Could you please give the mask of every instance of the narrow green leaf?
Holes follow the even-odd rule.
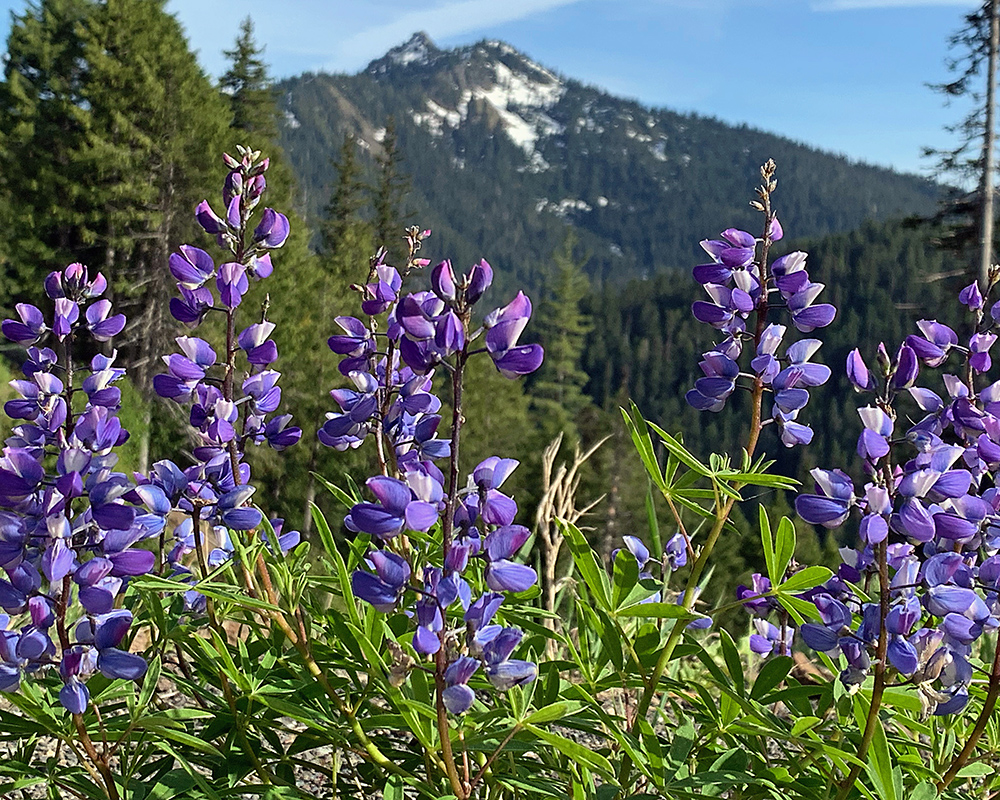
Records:
[[[793,659],[788,656],[778,656],[765,662],[761,668],[750,692],[751,699],[760,700],[783,681],[787,676],[793,664]]]
[[[924,781],[914,787],[910,794],[909,800],[936,800],[937,796],[936,786],[932,783],[928,781]]]
[[[645,504],[650,541],[653,553],[663,553],[663,548],[655,506],[654,499],[652,482],[647,479],[647,491],[645,500]]]
[[[525,725],[525,729],[529,731],[538,738],[550,745],[577,764],[586,765],[601,775],[608,781],[617,786],[615,775],[611,764],[604,756],[581,744],[533,725]]]
[[[797,737],[814,727],[822,721],[819,717],[811,716],[806,716],[797,718],[791,729],[791,736]]]
[[[624,605],[624,601],[632,592],[638,582],[639,576],[638,562],[631,552],[626,549],[621,549],[615,559],[613,567],[612,609],[617,609]]]
[[[783,583],[777,587],[777,593],[798,593],[815,587],[827,581],[833,574],[831,570],[825,567],[817,566],[811,566],[791,576]]]
[[[332,558],[335,551],[336,547],[332,532],[326,519],[319,507],[314,503],[310,503],[310,512],[321,540],[325,553]]]
[[[793,523],[788,517],[782,517],[777,530],[775,546],[775,572],[771,575],[772,585],[776,585],[782,581],[786,570],[794,554],[796,543],[796,536]]]
[[[574,702],[560,701],[541,707],[530,714],[523,722],[529,724],[533,724],[538,725],[552,722],[574,713],[582,707],[582,704]]]
[[[634,402],[630,404],[631,410],[631,415],[624,409],[620,409],[627,430],[650,478],[661,491],[665,488],[665,482],[659,466],[647,427],[647,423],[642,417]]]
[[[347,509],[351,508],[360,501],[360,496],[356,493],[357,486],[351,486],[355,491],[355,496],[349,494],[327,480],[322,476],[316,473],[312,473],[316,480],[320,483]]]
[[[326,520],[319,508],[313,503],[311,509],[313,518],[322,539],[328,555],[333,561],[336,568],[340,590],[351,622],[360,629],[362,625],[353,590],[350,576],[345,562],[336,546],[332,533]]]
[[[558,522],[566,539],[569,543],[570,551],[579,572],[590,592],[595,603],[606,611],[610,611],[612,607],[610,582],[606,573],[597,560],[593,549],[581,531],[575,525],[561,521]]]
[[[876,716],[874,720],[874,734],[871,741],[866,769],[875,790],[875,794],[882,800],[904,800],[897,795],[896,786],[893,775],[893,767],[891,755],[885,731],[880,718]],[[854,696],[854,710],[856,718],[860,721],[866,721],[868,713],[868,703],[859,695]]]
[[[693,619],[697,616],[679,605],[659,602],[641,603],[617,610],[615,615],[619,617],[643,617],[667,619],[681,619],[686,618]]]
[[[148,707],[157,688],[161,672],[161,660],[159,654],[148,660],[148,668],[143,680],[142,688],[138,698],[136,707],[136,711],[139,715]]]
[[[399,775],[391,774],[388,778],[382,794],[383,800],[404,800],[405,796],[404,791],[404,784],[402,779]]]
[[[745,695],[745,678],[743,665],[737,648],[730,634],[724,628],[719,630],[720,638],[720,643],[724,659],[734,687],[738,694]]]
[[[763,549],[766,568],[773,585],[777,585],[780,579],[776,579],[775,570],[775,547],[769,519],[767,515],[765,507],[762,503],[758,508],[758,512],[760,532]]]
[[[976,762],[965,766],[958,772],[956,777],[960,778],[977,777],[994,774],[996,770],[996,766],[982,762]]]
[[[651,422],[645,423],[660,437],[668,451],[692,470],[705,477],[711,477],[714,473],[709,467],[701,462],[681,444],[679,440],[672,436],[655,424]]]

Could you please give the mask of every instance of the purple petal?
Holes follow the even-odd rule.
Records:
[[[85,684],[81,683],[76,676],[72,676],[59,692],[60,703],[72,714],[82,714],[87,708],[89,701],[89,692]]]
[[[494,591],[520,592],[526,590],[536,583],[537,577],[535,570],[528,566],[504,560],[492,561],[487,570],[487,585]]]
[[[143,677],[147,670],[147,663],[141,656],[113,648],[101,650],[99,654],[97,664],[99,670],[107,677],[113,679],[137,680]]]
[[[887,655],[890,662],[902,675],[911,675],[917,670],[919,663],[917,651],[911,643],[901,637],[895,636],[888,642]]]
[[[466,712],[472,705],[475,699],[475,693],[470,687],[463,683],[454,685],[446,688],[442,694],[442,699],[449,713],[456,714],[461,714]]]
[[[495,562],[510,559],[527,541],[530,536],[530,532],[526,527],[518,525],[506,525],[490,533],[486,538],[485,546],[487,555],[490,561]]]

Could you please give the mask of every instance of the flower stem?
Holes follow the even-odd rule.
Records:
[[[946,789],[970,759],[977,743],[982,736],[992,716],[1000,690],[1000,637],[998,637],[990,675],[987,693],[982,710],[965,744],[937,785],[937,790],[939,794]]]
[[[858,747],[857,757],[859,761],[855,763],[846,779],[841,784],[836,800],[845,800],[859,777],[875,732],[878,714],[884,692],[888,641],[886,622],[889,610],[889,592],[890,588],[887,558],[887,541],[876,544],[876,552],[880,589],[879,626],[879,638],[876,650],[876,657],[872,695],[862,739]]]

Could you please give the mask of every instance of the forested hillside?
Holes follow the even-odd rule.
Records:
[[[211,250],[214,243],[193,224],[191,212],[202,197],[216,203],[222,151],[247,142],[273,155],[266,204],[289,212],[293,235],[276,255],[268,298],[251,287],[244,303],[258,308],[267,301],[284,372],[284,401],[304,430],[303,442],[283,454],[255,454],[253,469],[269,490],[258,502],[309,532],[308,501],[332,508],[313,473],[342,485],[370,474],[368,450],[340,454],[317,444],[315,432],[334,405],[326,392],[347,385],[325,343],[337,329],[333,317],[356,312],[351,284],[366,280],[369,254],[384,243],[396,259],[402,226],[417,223],[434,231],[420,255],[465,266],[486,256],[498,276],[484,306],[502,306],[519,288],[531,293],[535,311],[524,337],[546,347],[547,361],[531,380],[509,383],[487,364],[476,366],[463,404],[472,435],[463,449],[463,469],[494,453],[522,461],[508,485],[530,525],[541,486],[541,451],[558,434],[565,436],[562,456],[612,434],[582,473],[580,504],[605,496],[589,519],[611,539],[646,525],[646,481],[620,424],[618,407],[633,398],[644,413],[670,431],[684,430],[691,449],[734,451],[740,438],[739,414],[697,414],[683,402],[710,338],[689,312],[701,291],[689,272],[702,258],[697,242],[729,226],[757,225],[748,205],[762,160],[778,160],[777,207],[786,231],[811,253],[810,271],[841,310],[817,358],[832,366],[835,378],[807,409],[817,440],[800,457],[764,439],[785,473],[801,478],[807,466],[844,462],[843,444],[858,426],[851,393],[841,374],[847,351],[858,345],[869,358],[880,339],[892,346],[908,331],[900,319],[934,313],[956,267],[931,245],[928,230],[885,220],[931,212],[938,188],[925,180],[855,163],[769,134],[692,115],[649,109],[559,76],[498,42],[442,52],[420,35],[354,76],[306,75],[271,87],[251,25],[243,25],[222,83],[215,86],[198,66],[177,24],[159,0],[45,0],[14,20],[0,97],[0,204],[10,220],[3,233],[5,315],[17,300],[36,299],[45,273],[75,260],[105,271],[131,322],[113,343],[132,376],[127,415],[133,437],[122,468],[145,468],[151,459],[171,457],[182,463],[195,443],[178,433],[182,420],[147,388],[173,338],[188,332],[166,312],[173,286],[165,260],[184,241]],[[734,577],[756,559],[756,542],[749,525],[727,556]],[[422,275],[414,275],[405,288],[424,288]],[[785,509],[783,497],[760,498]]]
[[[783,222],[798,235],[813,236],[854,229],[864,221],[930,213],[939,190],[927,180],[865,165],[745,126],[734,127],[711,118],[646,107],[556,74],[502,42],[484,42],[453,50],[440,50],[422,34],[418,34],[357,75],[308,75],[281,82],[282,143],[298,176],[303,213],[313,218],[321,215],[335,177],[330,156],[339,149],[345,132],[352,134],[364,162],[379,154],[387,120],[393,121],[406,171],[414,178],[406,206],[415,218],[437,231],[439,246],[462,264],[485,255],[501,268],[504,286],[535,285],[537,271],[572,228],[586,255],[584,270],[597,283],[654,275],[666,269],[682,267],[697,256],[697,239],[718,227],[750,225],[749,199],[760,163],[773,157],[780,166]]]

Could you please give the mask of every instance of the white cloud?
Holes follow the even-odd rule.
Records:
[[[811,4],[812,11],[827,12],[862,10],[909,8],[920,7],[965,7],[971,9],[978,5],[970,0],[815,0]]]
[[[420,30],[426,31],[434,40],[482,30],[489,27],[522,19],[547,11],[576,3],[581,0],[459,0],[444,3],[432,8],[406,12],[382,24],[353,33],[337,44],[337,57],[324,66],[330,70],[356,69],[362,62],[378,57],[391,47],[404,41],[414,32]]]

